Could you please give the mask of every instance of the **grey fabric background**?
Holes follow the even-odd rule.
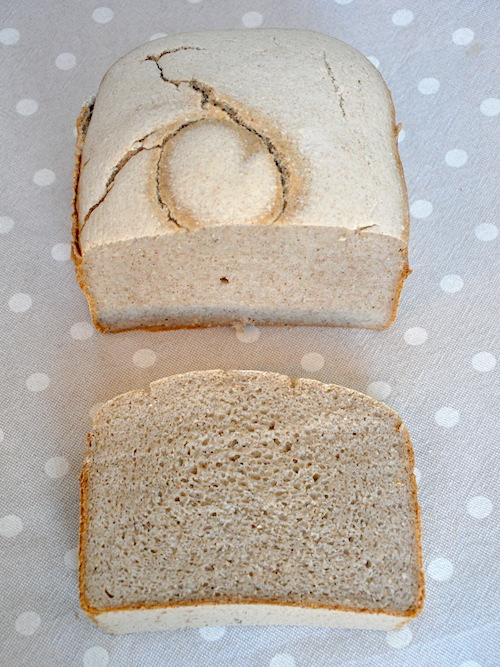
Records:
[[[499,92],[494,70],[498,63],[498,3],[493,0],[336,0],[273,1],[257,0],[145,0],[141,2],[105,0],[107,9],[98,8],[98,0],[32,2],[21,0],[0,4],[1,98],[1,191],[0,195],[2,411],[0,423],[0,603],[1,664],[11,666],[186,666],[311,667],[355,665],[488,667],[500,664],[498,536],[498,389],[495,364],[498,324],[498,240],[496,222]],[[238,335],[231,329],[101,335],[92,330],[86,302],[77,285],[68,255],[75,120],[83,100],[95,92],[104,73],[117,58],[157,33],[259,26],[316,29],[344,39],[374,59],[389,84],[405,134],[400,146],[408,184],[412,215],[410,258],[413,271],[405,286],[397,323],[384,332],[291,328],[248,328]],[[423,616],[398,633],[279,627],[167,632],[140,636],[110,637],[93,628],[79,610],[75,564],[78,522],[78,479],[92,407],[108,398],[172,373],[216,367],[265,369],[337,383],[379,396],[400,412],[413,437],[419,481],[428,598]]]

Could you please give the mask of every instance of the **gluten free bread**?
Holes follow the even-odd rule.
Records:
[[[80,592],[82,608],[100,628],[114,634],[175,628],[242,624],[339,626],[390,630],[401,627],[421,611],[423,600],[419,513],[413,469],[413,453],[408,433],[393,409],[355,391],[306,379],[295,380],[272,372],[215,370],[188,373],[153,382],[148,391],[129,392],[106,403],[95,417],[82,476],[80,555]]]
[[[388,327],[395,317],[400,291],[407,273],[408,211],[406,190],[397,148],[397,131],[390,94],[377,69],[355,49],[325,34],[298,30],[238,30],[181,34],[162,38],[138,48],[115,63],[104,77],[94,102],[85,106],[79,119],[75,179],[73,256],[81,285],[89,301],[95,325],[104,332],[136,328],[173,328],[244,323],[333,325],[378,328]]]

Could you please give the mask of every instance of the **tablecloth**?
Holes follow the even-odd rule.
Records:
[[[43,1],[18,0],[0,5],[1,89],[1,189],[0,206],[2,371],[0,436],[1,664],[8,666],[190,666],[307,667],[354,665],[492,667],[500,664],[498,536],[498,393],[496,361],[499,261],[495,206],[498,200],[498,126],[500,107],[498,83],[498,4],[492,0],[309,0],[300,1],[231,0],[117,0]],[[258,27],[306,28],[329,33],[357,47],[379,68],[393,93],[397,117],[404,127],[399,138],[411,206],[410,276],[405,286],[396,323],[386,331],[256,327],[101,335],[94,330],[70,260],[70,209],[75,123],[82,101],[94,94],[107,68],[121,55],[156,36],[191,30]],[[101,633],[90,624],[79,607],[77,589],[79,476],[91,414],[106,399],[172,373],[211,368],[263,369],[345,385],[380,398],[399,411],[413,437],[422,514],[427,600],[422,616],[396,633],[288,627],[202,629],[116,637]]]

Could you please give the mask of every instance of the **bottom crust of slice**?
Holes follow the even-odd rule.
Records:
[[[169,233],[161,236],[140,238],[89,249],[82,258],[77,258],[77,273],[80,284],[88,298],[95,326],[104,333],[138,328],[153,329],[169,329],[241,324],[338,326],[380,329],[389,326],[395,318],[401,288],[408,272],[406,245],[396,238],[372,232],[320,227],[265,227],[260,225],[204,228],[193,232]]]
[[[271,604],[221,604],[191,605],[129,609],[117,609],[89,615],[90,619],[103,631],[113,634],[120,634],[205,627],[244,626],[307,626],[339,628],[382,630],[387,631],[400,629],[410,621],[416,614],[406,617],[380,612],[349,611],[334,609],[290,606]]]

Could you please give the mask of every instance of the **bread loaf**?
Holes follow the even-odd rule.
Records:
[[[104,77],[94,102],[85,105],[79,118],[75,178],[73,255],[80,283],[88,298],[96,327],[105,332],[139,327],[161,329],[242,323],[331,325],[382,328],[393,322],[403,281],[407,274],[408,209],[405,185],[397,148],[397,131],[390,94],[377,69],[355,49],[325,34],[298,30],[233,30],[172,35],[146,44],[117,61]]]
[[[352,390],[307,379],[293,381],[284,375],[254,371],[203,371],[174,376],[152,383],[149,389],[121,395],[105,404],[95,417],[82,475],[80,554],[80,592],[82,608],[101,630],[117,633],[218,625],[307,625],[384,629],[398,629],[421,612],[423,600],[419,519],[411,442],[399,416],[387,406]]]

